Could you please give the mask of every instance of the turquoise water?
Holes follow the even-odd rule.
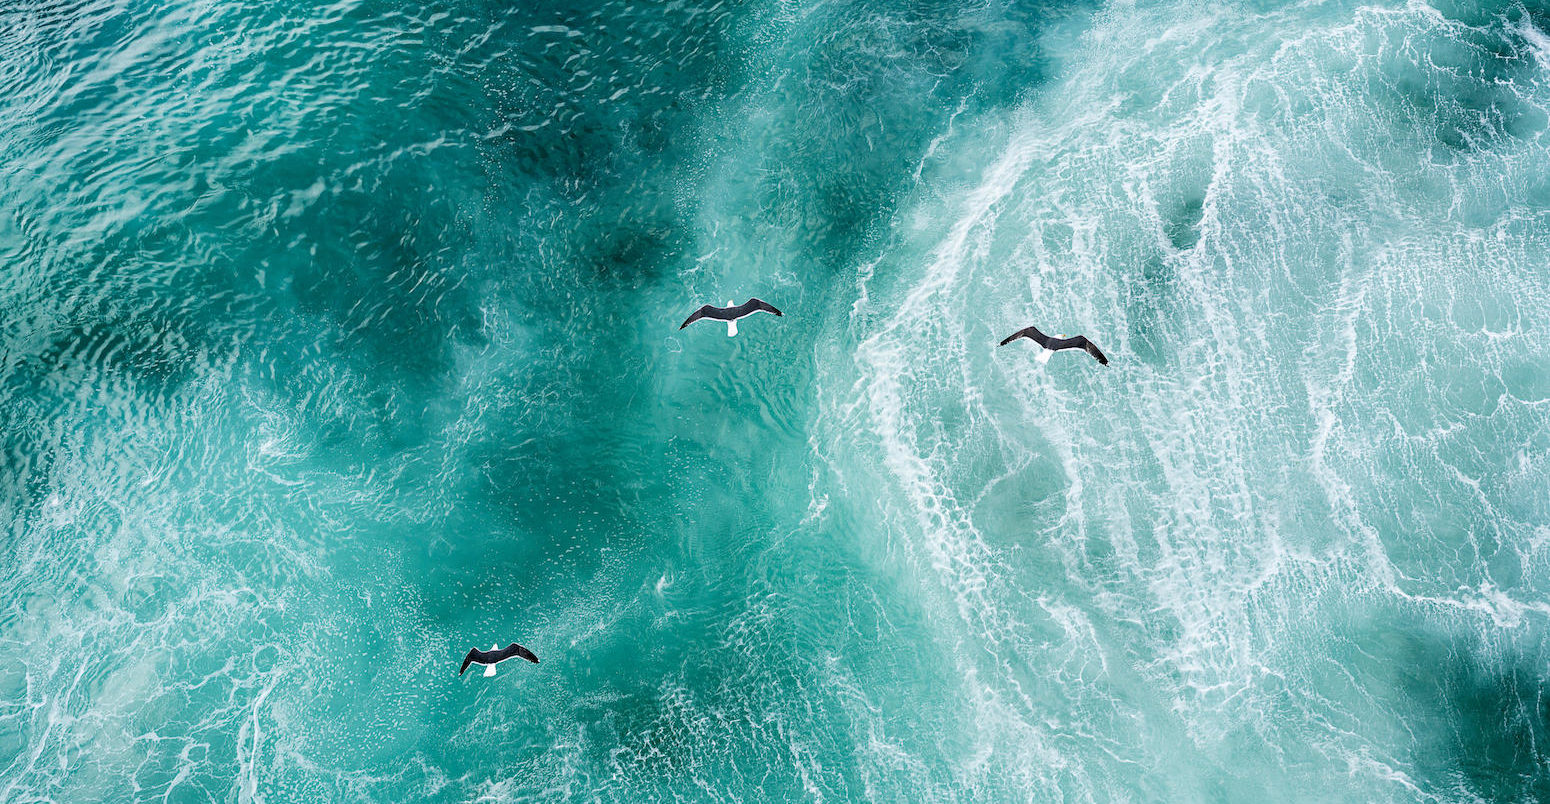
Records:
[[[1537,3],[1051,3],[777,0],[551,4],[23,1],[0,12],[0,801],[1547,801],[1550,788],[1550,7]],[[1040,366],[1026,342],[997,350],[996,340],[1028,324],[1094,338],[1113,365],[1067,352]],[[676,329],[697,305],[755,294],[786,312],[747,320],[732,340],[714,323]],[[458,678],[463,652],[515,639],[544,661]]]

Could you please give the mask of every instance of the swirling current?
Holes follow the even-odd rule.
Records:
[[[620,801],[1529,802],[1550,800],[1550,10],[1543,2],[1176,0],[584,0],[566,3],[13,0],[0,8],[0,802]],[[782,307],[728,339],[716,324],[678,325],[699,304],[752,296]],[[1067,351],[1041,365],[1028,342],[995,344],[1025,325],[1092,337],[1112,364]],[[458,677],[468,647],[527,644],[543,662]]]

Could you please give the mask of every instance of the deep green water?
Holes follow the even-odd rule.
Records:
[[[543,3],[19,1],[0,13],[0,802],[839,801],[1529,802],[1550,800],[1550,10],[1541,3],[1044,3],[822,0]],[[1041,367],[1025,342],[997,350],[998,338],[1026,324],[1094,337],[1113,365],[1065,352]],[[727,339],[716,324],[676,327],[696,305],[752,295],[784,308]],[[544,661],[458,678],[464,651],[514,639]]]

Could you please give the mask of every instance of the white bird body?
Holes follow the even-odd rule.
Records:
[[[735,337],[738,331],[736,319],[727,320],[728,337]],[[726,306],[730,307],[736,306],[735,305],[734,301],[729,299]]]
[[[497,666],[494,664],[490,664],[485,666],[483,673],[483,677],[491,677],[497,674]],[[499,644],[492,644],[491,652],[499,650]]]

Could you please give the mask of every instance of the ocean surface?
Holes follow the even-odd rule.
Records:
[[[1538,2],[826,0],[519,1],[12,0],[0,16],[0,802],[812,801],[817,802],[1540,802],[1550,796],[1550,5]],[[995,343],[1025,325],[1094,338],[1112,365],[1068,351],[1041,365],[1030,342]],[[786,312],[744,320],[735,339],[713,322],[677,329],[698,305],[757,295]],[[465,651],[515,640],[543,660],[457,676]]]

